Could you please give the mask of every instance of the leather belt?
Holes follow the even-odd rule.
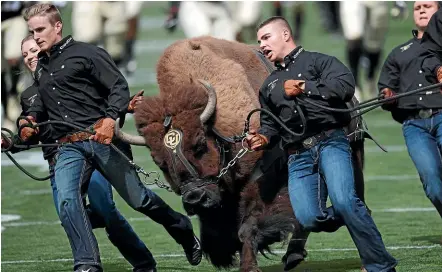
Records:
[[[287,149],[287,151],[289,155],[302,153],[303,152],[311,148],[320,142],[330,137],[330,135],[334,132],[338,130],[339,129],[332,129],[320,133],[305,139],[299,144],[290,145]]]
[[[92,134],[86,132],[80,131],[81,132],[73,133],[61,138],[56,142],[61,143],[71,143],[79,141],[83,141],[89,139],[90,136],[92,136]]]
[[[439,113],[442,113],[442,109],[421,109],[414,112],[414,113],[409,115],[407,118],[407,120],[414,119],[426,119],[431,117]]]

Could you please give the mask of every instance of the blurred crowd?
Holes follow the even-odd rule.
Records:
[[[359,69],[366,69],[364,82],[357,81],[357,97],[362,100],[376,96],[375,77],[379,67],[381,55],[390,17],[405,19],[408,13],[405,1],[386,2],[370,1],[319,1],[314,4],[320,14],[320,24],[325,32],[346,40],[346,60],[356,79],[359,79]],[[209,35],[219,38],[248,42],[255,40],[255,27],[263,19],[264,7],[271,7],[272,11],[264,11],[268,14],[292,18],[291,24],[295,40],[299,43],[309,34],[302,31],[305,20],[305,2],[295,1],[273,1],[271,5],[257,1],[206,1],[192,2],[188,1],[168,3],[168,10],[165,15],[164,28],[173,33],[179,26],[187,37]],[[76,40],[103,46],[126,76],[131,76],[137,67],[134,55],[134,46],[136,42],[141,11],[149,3],[136,1],[76,1],[70,3],[72,7],[71,21],[72,35]],[[35,3],[30,1],[1,1],[1,10],[2,48],[1,52],[2,62],[1,85],[2,126],[13,130],[17,126],[12,122],[20,115],[19,94],[32,83],[32,76],[23,69],[20,42],[28,34],[27,26],[22,17],[22,13],[26,7]],[[64,1],[52,1],[62,12],[68,3]]]

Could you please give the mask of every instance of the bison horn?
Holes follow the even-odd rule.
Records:
[[[121,130],[119,119],[121,118],[117,118],[115,122],[114,132],[115,136],[123,141],[132,145],[134,145],[145,146],[146,144],[145,139],[141,136],[131,135],[122,131]]]
[[[206,106],[203,112],[200,116],[200,119],[203,124],[207,122],[213,114],[216,108],[217,100],[216,92],[210,83],[204,80],[199,79],[198,81],[206,88],[208,95],[208,101]]]

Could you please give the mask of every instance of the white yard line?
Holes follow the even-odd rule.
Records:
[[[437,210],[433,207],[407,207],[403,208],[397,208],[375,209],[371,210],[375,213],[392,213],[415,212],[432,212]],[[34,221],[14,222],[2,224],[3,227],[26,227],[30,226],[51,225],[59,225],[62,223],[61,222],[57,220],[58,221]],[[129,222],[146,221],[151,221],[151,219],[147,217],[132,217],[130,218],[126,218]]]
[[[74,259],[65,258],[60,259],[38,260],[20,260],[6,261],[2,261],[1,264],[16,264],[37,263],[60,262],[72,262]],[[387,246],[387,249],[392,250],[396,250],[415,249],[417,250],[422,249],[426,249],[441,248],[442,246],[438,244],[422,246],[413,245],[397,246]],[[310,252],[332,252],[353,251],[357,251],[357,248],[324,248],[322,249],[306,249]],[[162,254],[154,255],[155,258],[182,258],[186,255],[177,253],[178,254]],[[277,254],[285,254],[286,250],[274,250],[273,252]],[[103,260],[107,260],[114,259],[116,258],[100,258]],[[117,258],[121,259],[124,257],[120,256]]]
[[[389,119],[385,118],[387,119],[375,120],[373,120],[367,121],[367,125],[369,130],[371,129],[369,128],[401,128],[401,125],[393,120]]]
[[[374,210],[374,212],[378,212],[393,213],[412,212],[428,212],[435,211],[437,210],[433,207],[421,208],[412,207],[408,207],[410,208],[394,208],[379,210]]]
[[[389,152],[387,153],[398,152],[405,152],[407,151],[407,147],[404,145],[384,145],[383,147]],[[368,153],[379,153],[383,152],[378,146],[374,145],[372,146],[366,146],[365,148],[365,152]]]
[[[376,181],[403,181],[414,180],[419,181],[419,176],[417,175],[368,175],[364,177],[365,182]]]
[[[365,182],[382,181],[407,181],[414,180],[419,181],[419,176],[417,175],[370,175],[365,177]],[[20,193],[22,195],[26,195],[30,196],[37,195],[48,195],[52,194],[52,190],[49,188],[40,188],[42,189],[26,190],[21,190]],[[159,186],[153,185],[148,185],[147,187],[152,190],[160,190]],[[136,161],[140,161],[142,159],[136,159]],[[44,184],[45,187],[48,184]]]

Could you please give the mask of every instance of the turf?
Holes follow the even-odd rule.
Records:
[[[415,169],[406,151],[400,125],[393,122],[388,113],[377,110],[365,116],[371,132],[390,152],[385,154],[369,141],[367,145],[367,155],[365,173],[367,178],[366,193],[367,203],[373,211],[373,217],[391,254],[399,260],[398,271],[414,271],[425,272],[442,271],[442,228],[441,219],[425,195]],[[21,219],[9,222],[2,222],[1,267],[3,272],[42,271],[72,271],[72,257],[70,248],[63,229],[58,221],[53,204],[48,181],[38,182],[31,180],[13,166],[6,166],[7,158],[2,156],[2,178],[1,213],[21,215]],[[129,79],[132,94],[143,87],[146,96],[157,93],[155,82],[155,65],[163,49],[173,41],[184,37],[181,30],[169,35],[159,24],[165,19],[166,2],[147,2],[144,7],[137,51],[138,69],[133,78]],[[130,209],[116,193],[115,200],[118,207],[156,257],[159,271],[216,271],[205,259],[198,267],[191,267],[186,261],[181,248],[168,235],[163,228]],[[312,234],[306,246],[309,251],[308,260],[293,271],[359,271],[360,265],[359,255],[345,227],[332,234]],[[343,40],[324,33],[319,23],[319,14],[315,3],[307,3],[307,17],[301,44],[308,50],[321,52],[334,55],[345,62],[344,53],[345,44]],[[99,242],[100,250],[105,271],[132,271],[130,266],[106,237],[104,230],[100,229],[94,231]],[[411,38],[412,18],[402,22],[390,20],[390,27],[385,46],[384,56],[396,45]],[[281,245],[274,245],[273,250],[277,253],[268,260],[259,256],[261,270],[266,272],[283,270],[280,264],[281,253],[286,249]],[[146,148],[134,147],[135,161],[147,170],[157,170]],[[183,212],[180,200],[175,194],[157,189],[155,191],[177,210]],[[40,166],[26,166],[41,177],[48,172]],[[66,29],[66,34],[70,32],[69,6],[64,10]],[[133,122],[129,120],[125,126],[125,131],[134,132]],[[266,2],[264,14],[269,16],[271,5]],[[196,218],[192,218],[196,232],[199,227]],[[22,157],[31,156],[29,152]],[[236,267],[230,271],[239,271]]]

